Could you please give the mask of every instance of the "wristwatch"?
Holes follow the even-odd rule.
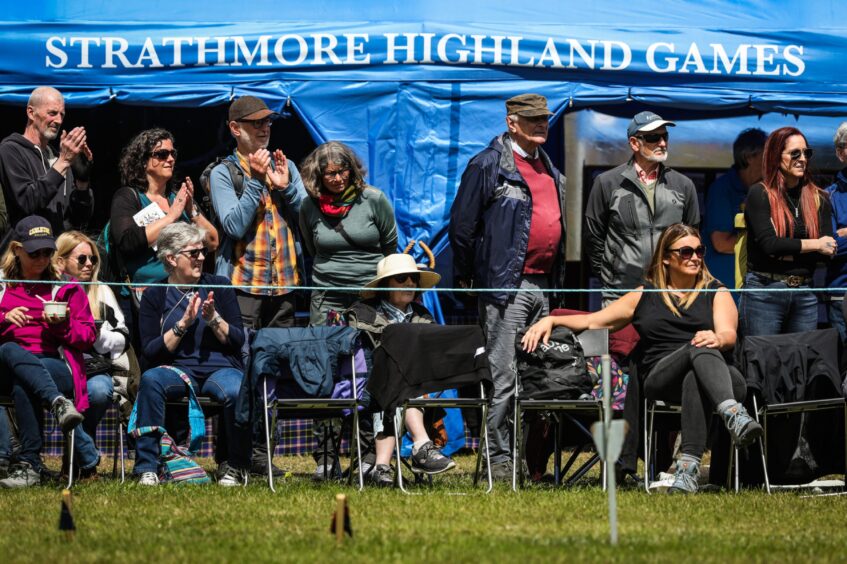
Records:
[[[220,314],[216,314],[216,316],[206,324],[213,329],[217,328],[217,327],[223,320],[222,316]]]
[[[188,329],[181,329],[178,324],[178,322],[173,325],[171,329],[175,336],[179,338],[183,337],[186,333]]]

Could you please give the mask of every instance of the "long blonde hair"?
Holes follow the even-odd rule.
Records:
[[[670,254],[670,249],[673,244],[684,237],[691,236],[697,237],[702,243],[702,239],[698,230],[690,226],[680,223],[669,225],[662,233],[653,254],[647,277],[647,281],[651,283],[658,289],[665,290],[669,288],[669,267],[663,262]],[[694,291],[685,293],[684,297],[679,302],[679,306],[687,310],[697,298],[700,290],[707,288],[710,283],[715,280],[714,276],[710,273],[704,260],[695,278]],[[662,300],[675,316],[680,317],[680,312],[673,300],[670,292],[661,292]]]
[[[97,246],[93,240],[83,233],[79,231],[72,230],[62,233],[56,240],[56,252],[53,258],[53,265],[57,271],[65,269],[59,269],[59,258],[63,261],[67,261],[70,254],[77,246],[83,243],[87,244],[90,248],[93,255],[97,257],[97,263],[93,265],[91,283],[85,287],[88,298],[91,311],[95,319],[100,319],[100,307],[98,277],[100,266],[100,257]]]
[[[16,249],[22,249],[22,244],[18,241],[12,239],[9,243],[0,261],[0,270],[4,279],[11,280],[23,280],[23,273],[21,265],[15,253]],[[47,281],[52,281],[59,280],[60,276],[51,260],[42,273],[40,280]]]

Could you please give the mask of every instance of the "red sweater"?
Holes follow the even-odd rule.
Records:
[[[528,245],[523,270],[523,274],[547,274],[551,272],[562,237],[561,213],[558,195],[554,180],[540,158],[526,159],[515,152],[514,157],[518,171],[529,187],[532,200],[532,213]]]

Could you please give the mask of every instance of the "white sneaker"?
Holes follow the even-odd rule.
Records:
[[[225,473],[218,479],[218,485],[224,487],[233,487],[246,485],[247,481],[247,472],[239,469],[228,466]]]
[[[148,486],[159,486],[159,480],[157,474],[152,472],[144,472],[139,479],[138,482],[139,485]]]

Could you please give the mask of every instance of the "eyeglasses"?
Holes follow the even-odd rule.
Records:
[[[152,157],[160,161],[166,160],[169,156],[174,158],[175,161],[177,157],[177,150],[175,149],[167,150],[169,149],[159,149],[150,153]]]
[[[781,154],[788,154],[791,160],[796,160],[803,156],[808,160],[812,158],[814,152],[812,148],[807,148],[805,149],[796,149],[789,151],[784,152]]]
[[[247,120],[245,119],[237,120],[241,123],[247,124],[251,126],[256,129],[260,129],[270,125],[272,123],[272,119],[269,117],[265,117],[267,118],[252,120]]]
[[[663,133],[654,133],[640,134],[635,136],[635,137],[644,141],[651,144],[657,143],[661,140],[667,141],[669,136],[667,131]]]
[[[695,248],[690,246],[685,246],[675,249],[668,249],[669,252],[677,252],[682,260],[689,260],[696,254],[698,258],[702,259],[705,253],[705,247],[701,245]]]
[[[350,168],[343,168],[336,171],[328,172],[323,172],[323,179],[331,180],[338,176],[342,178],[346,178],[350,172]]]
[[[52,249],[47,248],[44,248],[31,252],[26,251],[29,258],[34,259],[44,258],[48,258],[52,257],[55,251]]]
[[[79,254],[76,258],[79,268],[83,268],[87,262],[91,262],[92,267],[97,266],[99,258],[95,255],[91,255]]]
[[[418,284],[420,280],[420,274],[416,273],[405,273],[401,274],[398,274],[391,277],[395,282],[399,284],[403,284],[411,278],[414,283]]]
[[[200,248],[196,249],[185,250],[179,251],[179,253],[187,256],[193,260],[199,260],[201,253],[205,259],[205,257],[208,253],[208,249],[204,248]]]

